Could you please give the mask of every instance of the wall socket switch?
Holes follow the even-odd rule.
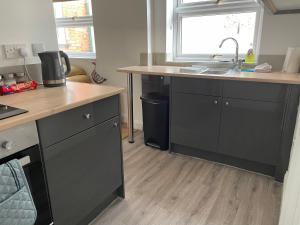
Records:
[[[38,56],[38,53],[46,51],[45,50],[45,45],[42,43],[36,43],[32,44],[32,50],[33,56]]]
[[[14,59],[23,58],[20,53],[20,49],[26,49],[26,45],[24,44],[12,44],[8,45],[4,45],[4,50],[6,58],[7,59]]]

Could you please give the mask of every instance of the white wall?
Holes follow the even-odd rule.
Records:
[[[91,74],[92,70],[93,72],[94,67],[95,66],[91,63],[96,60],[94,59],[88,59],[76,58],[72,58],[71,57],[70,62],[72,65],[76,65],[80,67],[86,71],[88,73],[86,74]]]
[[[288,47],[293,47],[300,46],[300,14],[286,15],[272,15],[268,12],[265,12],[264,19],[262,36],[261,45],[261,54],[268,55],[285,55]]]
[[[97,58],[97,69],[99,73],[108,79],[107,85],[108,84],[124,87],[127,87],[127,80],[125,75],[116,72],[116,68],[134,65],[139,65],[140,61],[140,53],[147,53],[147,13],[146,0],[93,0],[93,8]],[[141,80],[140,76],[135,76],[134,81],[134,113],[136,127],[140,128],[142,123],[142,118],[141,103],[139,98],[141,94]],[[122,96],[122,112],[125,119],[127,114],[126,99],[126,92]]]
[[[3,55],[3,50],[2,45],[7,44],[26,44],[29,51],[32,43],[44,43],[47,50],[57,50],[58,48],[56,33],[55,23],[52,4],[52,0],[1,0],[0,11],[0,28],[1,32],[0,37],[0,67],[7,66],[21,65],[24,60],[6,60]],[[27,62],[34,63],[39,62],[37,58],[30,57]]]
[[[271,15],[269,11],[265,10],[264,16],[262,36],[261,43],[261,48],[260,55],[285,55],[288,47],[300,46],[300,14],[288,15]],[[165,41],[166,43],[166,22],[165,24],[166,16],[166,0],[152,0],[154,5],[154,17],[153,21],[154,25],[153,34],[153,52],[164,53],[166,48]]]

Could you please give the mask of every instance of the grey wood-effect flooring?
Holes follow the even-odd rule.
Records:
[[[144,146],[142,133],[138,133],[135,144],[129,145],[126,140],[123,142],[126,191],[126,199],[116,201],[95,220],[91,225],[277,225],[278,223],[282,189],[282,185],[276,182],[272,178],[203,160],[159,151]]]

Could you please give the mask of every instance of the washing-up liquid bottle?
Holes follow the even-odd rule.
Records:
[[[245,63],[242,67],[242,71],[245,72],[253,72],[255,71],[254,68],[256,61],[256,57],[254,53],[254,51],[251,47],[251,50],[250,48],[245,56]]]
[[[256,60],[256,57],[253,49],[251,49],[253,48],[249,49],[245,57],[245,63],[251,65],[251,64],[255,64]]]

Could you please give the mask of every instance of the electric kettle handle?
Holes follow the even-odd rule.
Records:
[[[64,58],[65,60],[66,65],[67,69],[66,73],[64,74],[68,75],[71,71],[71,68],[70,61],[68,56],[65,52],[61,51],[60,52],[60,56]]]

